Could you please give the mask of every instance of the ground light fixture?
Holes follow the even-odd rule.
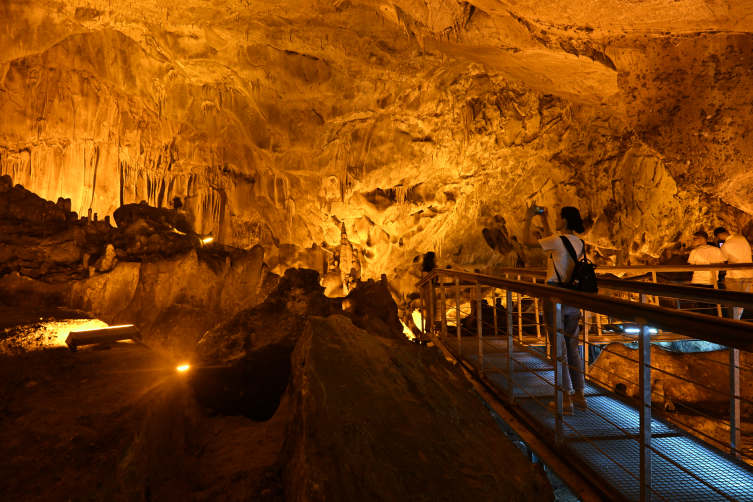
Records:
[[[132,340],[137,343],[142,343],[142,338],[137,328],[133,325],[120,325],[103,328],[99,328],[75,331],[71,331],[65,341],[66,344],[72,352],[76,352],[79,346],[113,342],[123,340]]]
[[[178,372],[185,372],[189,370],[190,369],[190,365],[186,364],[182,365],[181,365],[176,368]]]
[[[207,244],[212,242],[214,239],[214,238],[210,236],[211,237],[206,237],[201,239],[201,241],[203,244]]]

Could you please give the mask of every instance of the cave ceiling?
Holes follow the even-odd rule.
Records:
[[[74,212],[109,215],[121,204],[143,201],[167,207],[176,195],[182,198],[199,233],[211,233],[225,244],[248,248],[260,242],[270,253],[285,246],[302,256],[310,246],[336,247],[343,226],[361,257],[364,277],[396,276],[421,252],[437,251],[440,261],[473,268],[540,262],[544,257],[519,246],[525,203],[580,206],[589,227],[584,237],[604,263],[659,260],[697,229],[725,224],[740,232],[751,227],[753,92],[753,3],[746,0],[594,0],[581,2],[522,0],[333,1],[178,0],[38,1],[0,0],[0,171],[46,199],[72,198]]]

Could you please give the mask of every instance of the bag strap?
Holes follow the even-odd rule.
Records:
[[[569,239],[565,236],[559,236],[562,241],[570,256],[575,263],[577,263],[578,262],[577,253],[576,253],[572,244]],[[584,246],[584,252],[585,250],[585,245],[581,239],[581,241]]]
[[[554,262],[552,253],[550,253],[550,259],[552,260],[552,264],[554,269],[557,276],[558,282],[562,287],[563,283],[563,282]]]

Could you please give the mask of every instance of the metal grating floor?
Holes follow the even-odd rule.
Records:
[[[663,420],[654,417],[652,421],[653,471],[654,501],[753,501],[753,467],[725,453]],[[592,382],[587,382],[586,394],[590,410],[584,411],[576,410],[574,416],[564,416],[563,425],[565,445],[578,455],[608,482],[630,500],[639,501],[639,443],[627,435],[639,434],[639,412]],[[550,430],[554,430],[554,414],[547,407],[554,395],[554,370],[548,361],[524,350],[515,343],[513,357],[514,365],[515,401],[532,418]],[[485,375],[506,394],[507,390],[507,339],[483,340]],[[478,368],[478,339],[465,337],[461,344],[463,357]],[[458,345],[455,340],[447,340],[447,346],[457,352]],[[656,451],[669,458],[671,462]]]

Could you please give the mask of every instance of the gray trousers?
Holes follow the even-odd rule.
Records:
[[[560,308],[563,318],[563,325],[566,336],[558,332],[555,339],[556,324],[554,322],[554,303],[547,298],[543,298],[544,318],[550,343],[552,347],[552,355],[554,355],[555,340],[560,345],[562,354],[567,354],[567,361],[570,367],[563,367],[562,378],[563,391],[569,392],[573,390],[585,390],[584,368],[579,349],[579,323],[581,316],[580,309],[564,305]]]

